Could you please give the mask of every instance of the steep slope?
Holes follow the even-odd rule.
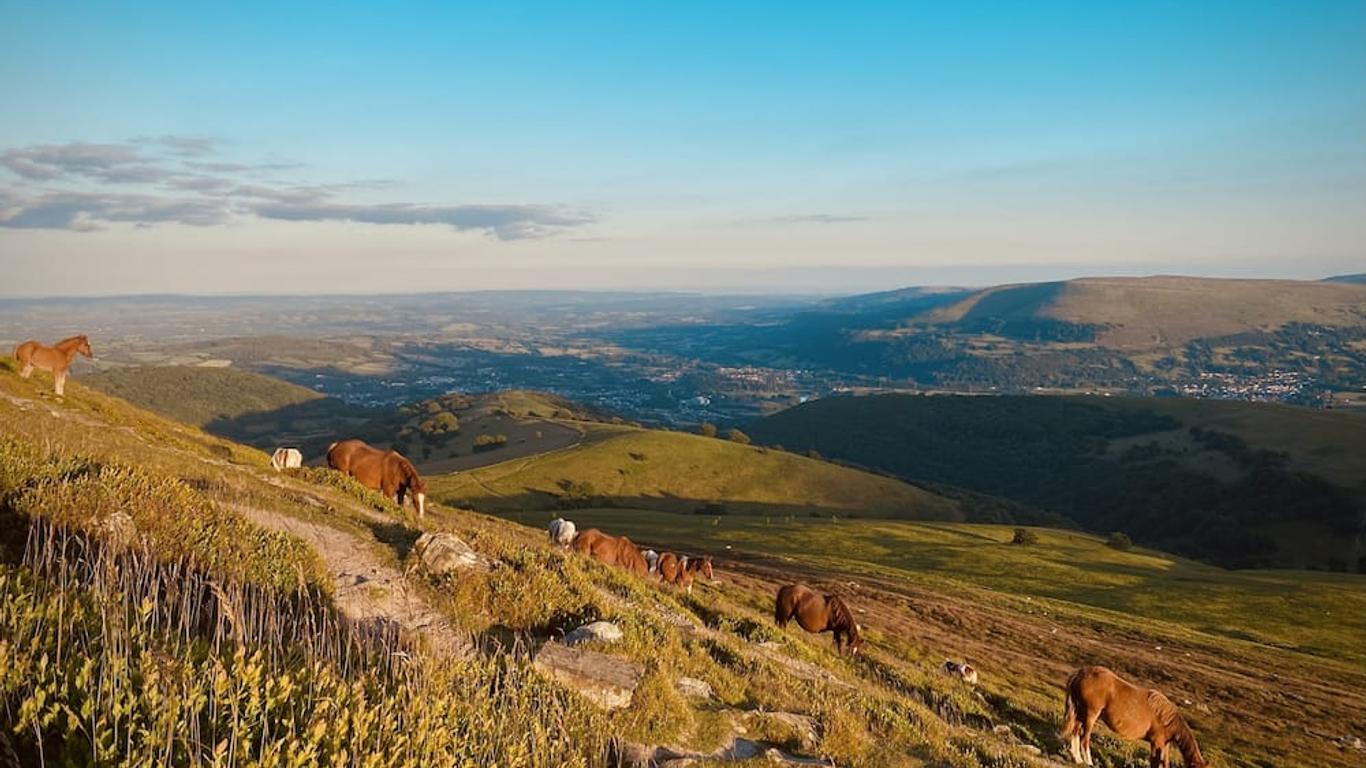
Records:
[[[961,487],[1062,514],[1093,531],[1126,531],[1136,539],[1231,566],[1295,565],[1356,571],[1362,564],[1360,544],[1366,498],[1366,415],[1261,404],[1158,399],[916,396],[889,395],[824,399],[793,408],[752,425],[755,439],[808,449],[918,481]]]
[[[1214,764],[1351,766],[1359,756],[1339,734],[1361,733],[1365,683],[1359,650],[1361,582],[1346,576],[1298,574],[1237,578],[1151,552],[1118,553],[1079,534],[1042,532],[1035,549],[1011,544],[1009,528],[871,520],[724,518],[622,510],[576,510],[582,521],[643,526],[650,514],[691,532],[662,542],[717,552],[719,580],[687,594],[549,548],[542,531],[438,505],[420,522],[330,471],[271,472],[264,455],[72,384],[63,401],[46,396],[42,381],[23,382],[0,360],[0,511],[6,538],[0,572],[0,669],[0,747],[24,764],[283,762],[351,763],[379,759],[394,765],[647,766],[682,757],[708,766],[753,757],[765,764],[967,768],[1054,765],[1060,681],[1079,663],[1109,663],[1134,679],[1160,686],[1181,704]],[[834,656],[827,637],[771,626],[771,594],[776,585],[796,580],[849,597],[869,639],[864,655]],[[446,577],[433,575],[412,547],[419,534],[455,532],[484,564]],[[597,618],[617,624],[622,640],[571,649],[559,641],[566,629]],[[624,707],[604,712],[577,692],[606,670],[626,687]],[[1105,765],[1141,763],[1145,750],[1100,734],[1095,751]],[[938,672],[943,657],[966,658],[982,669],[982,682],[972,689]],[[1192,584],[1211,614],[1163,593]],[[441,638],[474,640],[442,650]]]
[[[987,718],[981,704],[954,696],[948,682],[918,673],[916,701],[831,655],[825,645],[792,636],[773,643],[759,613],[722,594],[688,597],[545,546],[542,533],[437,505],[420,527],[388,502],[325,470],[271,473],[264,456],[72,384],[67,399],[47,398],[40,382],[20,381],[5,361],[0,364],[0,507],[6,532],[0,576],[0,657],[3,668],[18,671],[0,679],[0,726],[4,750],[22,761],[191,763],[193,754],[241,763],[273,762],[287,752],[329,764],[379,757],[398,765],[457,764],[527,766],[651,765],[677,756],[725,762],[760,755],[781,764],[915,765],[923,754],[957,766],[955,754],[1018,755],[1019,745],[942,721],[923,701],[953,699],[952,712]],[[452,578],[438,575],[412,545],[428,532],[460,531],[482,563]],[[571,649],[558,640],[568,628],[596,619],[614,622],[625,635],[617,644]],[[626,697],[603,711],[594,687],[611,678]],[[82,712],[80,729],[70,730],[62,712]]]
[[[784,515],[853,515],[945,520],[964,519],[965,513],[956,502],[898,480],[797,455],[698,435],[602,424],[588,426],[584,441],[570,448],[431,479],[431,495],[451,503],[489,511],[530,510],[609,503],[617,506],[688,513],[697,512]]]

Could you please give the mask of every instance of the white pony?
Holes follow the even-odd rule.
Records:
[[[647,563],[649,573],[657,573],[658,569],[659,553],[652,549],[647,549],[642,552],[642,555],[645,559]]]
[[[577,532],[575,524],[571,521],[561,518],[557,518],[550,522],[548,528],[549,538],[551,543],[564,547],[569,547],[575,539]]]

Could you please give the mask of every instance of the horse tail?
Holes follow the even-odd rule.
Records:
[[[1065,689],[1065,706],[1063,728],[1060,734],[1060,738],[1065,741],[1069,740],[1078,734],[1083,724],[1080,719],[1075,699],[1077,695],[1076,688],[1080,680],[1082,670],[1078,670],[1070,676]]]
[[[775,601],[775,609],[774,618],[778,627],[783,628],[798,612],[797,600],[794,596],[797,591],[791,584],[779,589]]]

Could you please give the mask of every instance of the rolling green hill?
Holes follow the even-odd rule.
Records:
[[[1349,327],[1366,326],[1366,286],[1330,282],[1222,279],[1160,276],[1140,278],[1084,278],[1064,282],[1001,286],[985,289],[946,307],[932,309],[911,321],[915,323],[985,329],[995,323],[1005,326],[1055,322],[1093,330],[1100,345],[1128,348],[1180,346],[1193,339],[1222,337],[1245,333],[1273,331],[1291,324]]]
[[[490,511],[530,510],[604,503],[669,511],[785,515],[851,515],[947,520],[964,519],[966,514],[958,503],[897,480],[788,453],[698,435],[602,424],[590,426],[581,445],[460,473],[430,478],[431,495],[447,502]]]
[[[83,384],[175,420],[203,427],[215,422],[236,419],[246,415],[264,413],[325,399],[322,395],[300,386],[254,372],[232,367],[153,366],[112,369],[80,377]]]
[[[354,406],[285,381],[233,367],[151,366],[114,369],[80,377],[83,384],[177,421],[195,425],[211,433],[269,451],[282,446],[301,447],[307,456],[316,456],[331,442],[373,420],[377,410]]]
[[[916,396],[888,395],[821,399],[781,412],[751,426],[755,439],[821,453],[919,482],[966,488],[1061,514],[1092,531],[1125,531],[1137,540],[1234,567],[1293,565],[1355,571],[1362,567],[1361,539],[1366,498],[1366,415],[1261,404],[1165,399]]]

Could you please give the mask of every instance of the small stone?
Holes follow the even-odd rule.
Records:
[[[595,641],[610,643],[616,643],[623,639],[624,635],[623,631],[613,623],[605,621],[598,621],[580,627],[567,634],[564,639],[565,644],[572,647],[586,642]]]
[[[710,699],[714,697],[714,692],[711,686],[705,681],[690,677],[683,676],[678,679],[677,686],[680,693],[687,697],[701,699]]]

